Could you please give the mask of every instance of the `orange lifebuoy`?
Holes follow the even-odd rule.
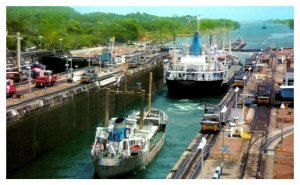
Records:
[[[141,150],[141,146],[139,145],[133,145],[135,146],[131,146],[130,149],[134,151],[138,151]]]

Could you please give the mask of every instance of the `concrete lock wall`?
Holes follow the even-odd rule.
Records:
[[[60,104],[53,107],[43,107],[31,112],[24,116],[19,120],[7,124],[7,136],[6,140],[7,152],[7,172],[10,172],[35,159],[47,152],[49,152],[61,144],[71,139],[82,132],[87,131],[92,127],[98,126],[100,122],[104,123],[105,105],[105,87],[96,87],[84,92],[70,96],[70,99]],[[142,86],[142,89],[146,90],[146,94],[148,94],[148,87],[149,73],[153,72],[154,83],[153,90],[160,90],[163,86],[163,66],[160,64],[155,66],[132,74],[127,77],[128,90],[129,89],[136,86],[136,82],[141,82]],[[136,105],[138,108],[140,104],[140,99],[139,97],[120,95],[110,95],[110,117],[114,115],[119,112],[125,111],[131,106]],[[120,90],[124,85],[124,79],[121,80]],[[111,84],[106,87],[115,88],[115,84]],[[145,99],[145,106],[147,105],[146,96]]]

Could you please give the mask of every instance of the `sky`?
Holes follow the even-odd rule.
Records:
[[[159,16],[175,16],[190,15],[194,16],[199,15],[204,18],[216,18],[214,19],[222,18],[229,19],[237,21],[256,21],[272,19],[287,19],[294,18],[294,6],[182,6],[120,6],[75,6],[74,9],[79,12],[82,13],[100,12],[113,13],[124,15],[130,13],[135,13],[137,12],[146,13]]]

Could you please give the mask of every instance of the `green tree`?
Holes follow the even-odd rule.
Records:
[[[57,49],[59,46],[59,39],[63,39],[63,45],[64,49],[75,49],[83,47],[89,47],[108,44],[111,37],[115,37],[116,43],[126,43],[129,41],[147,41],[160,42],[173,39],[174,35],[191,34],[196,30],[196,21],[190,21],[195,18],[191,16],[161,17],[139,12],[125,15],[119,15],[111,13],[103,13],[99,12],[86,14],[81,14],[77,12],[72,8],[68,7],[16,7],[9,6],[6,11],[7,15],[6,25],[9,35],[15,35],[17,31],[22,34],[24,47],[38,46],[40,41],[38,36],[43,36],[43,40],[44,48],[51,49]],[[202,19],[200,26],[201,32],[222,31],[230,31],[239,27],[239,23],[234,21],[222,19],[212,20],[214,19]],[[15,49],[15,44],[12,38],[7,38],[7,48],[11,49]]]

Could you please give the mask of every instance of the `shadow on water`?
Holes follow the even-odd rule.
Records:
[[[80,179],[93,178],[93,164],[86,161],[90,161],[90,146],[94,139],[94,129],[90,129],[89,131],[78,135],[73,139],[67,142],[56,148],[52,151],[44,155],[38,159],[21,168],[12,174],[8,174],[8,178],[15,179],[54,179],[75,179],[79,178]]]

